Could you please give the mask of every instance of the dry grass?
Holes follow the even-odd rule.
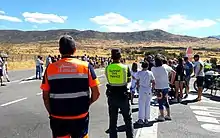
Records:
[[[35,61],[33,60],[34,61],[30,61],[16,62],[9,62],[8,67],[9,70],[19,70],[30,69],[34,69],[35,67]]]
[[[110,49],[113,48],[119,48],[142,47],[146,46],[151,47],[155,46],[174,47],[185,47],[192,46],[193,48],[202,47],[218,48],[220,47],[220,43],[215,41],[208,42],[204,41],[198,42],[193,42],[189,43],[183,42],[178,43],[166,42],[161,43],[157,42],[141,42],[135,43],[137,42],[131,43],[125,42],[118,40],[103,40],[90,39],[86,40],[81,40],[77,42],[77,50],[76,54],[77,56],[81,56],[85,54],[92,56],[96,55],[101,56],[108,57],[110,53]],[[24,69],[28,69],[35,68],[35,61],[34,57],[38,55],[45,57],[50,54],[51,55],[59,55],[58,46],[56,41],[51,41],[49,42],[30,43],[28,44],[5,44],[0,46],[0,50],[3,51],[8,52],[10,57],[8,62],[9,62],[9,69],[11,70]],[[199,52],[204,60],[207,59],[214,57],[218,58],[219,61],[220,59],[220,53],[215,52],[201,51],[195,51],[195,54]],[[177,53],[184,52],[186,51],[173,50],[169,50],[170,53]]]

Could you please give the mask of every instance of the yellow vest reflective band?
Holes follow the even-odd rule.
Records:
[[[126,65],[119,63],[113,63],[106,67],[106,77],[109,85],[112,86],[123,86],[127,85],[127,79],[128,67]]]
[[[204,68],[207,69],[211,69],[212,67],[213,66],[209,63],[204,63]]]

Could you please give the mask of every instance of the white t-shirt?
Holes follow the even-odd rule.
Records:
[[[151,71],[152,71],[155,78],[155,89],[165,89],[169,88],[169,85],[168,72],[165,67],[161,66],[162,67],[152,67]]]
[[[6,70],[7,62],[6,60],[5,62],[4,60],[2,69],[5,70]]]
[[[173,68],[166,64],[161,65],[165,68],[169,75],[173,70],[174,72]]]
[[[43,65],[43,61],[38,58],[36,61],[36,66],[40,66]]]
[[[151,81],[155,80],[153,73],[151,71],[147,70],[148,71],[139,71],[137,74],[137,79],[139,80],[140,90],[144,90],[146,92],[151,92],[152,90]]]
[[[204,69],[204,63],[201,61],[197,61],[194,63],[195,73],[196,77],[199,76],[205,76]],[[203,67],[199,74],[198,73],[200,69],[200,63]]]
[[[136,80],[132,78],[131,81],[131,86],[133,89],[136,85],[137,80],[136,82]],[[139,72],[135,72],[131,71],[131,76],[134,76],[134,78],[137,78],[137,73]]]

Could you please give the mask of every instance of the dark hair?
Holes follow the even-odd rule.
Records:
[[[164,59],[162,60],[163,64],[167,64],[168,63],[166,59]]]
[[[137,72],[138,67],[137,63],[134,62],[132,65],[132,70],[133,72]]]
[[[158,67],[162,66],[163,64],[162,65],[162,61],[161,57],[157,56],[155,59],[155,66]]]
[[[179,65],[183,65],[183,60],[184,59],[180,58],[179,57],[178,62]]]
[[[143,62],[141,67],[146,69],[147,68],[149,67],[149,63],[146,61],[144,62]]]
[[[189,59],[186,55],[184,58],[184,61],[187,61]]]
[[[199,58],[199,55],[197,54],[193,56],[195,57],[193,58]]]
[[[61,37],[59,41],[59,50],[62,55],[64,55],[68,54],[72,55],[75,51],[76,46],[74,41],[72,37],[67,35],[66,35],[62,37]]]

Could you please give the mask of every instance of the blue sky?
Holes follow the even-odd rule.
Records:
[[[202,37],[213,35],[220,35],[220,17],[219,10],[220,0],[141,0],[60,0],[16,0],[10,0],[4,1],[2,0],[0,6],[0,29],[38,30],[63,29],[95,30],[109,32],[127,32],[147,30],[160,29],[177,34],[188,35]]]

